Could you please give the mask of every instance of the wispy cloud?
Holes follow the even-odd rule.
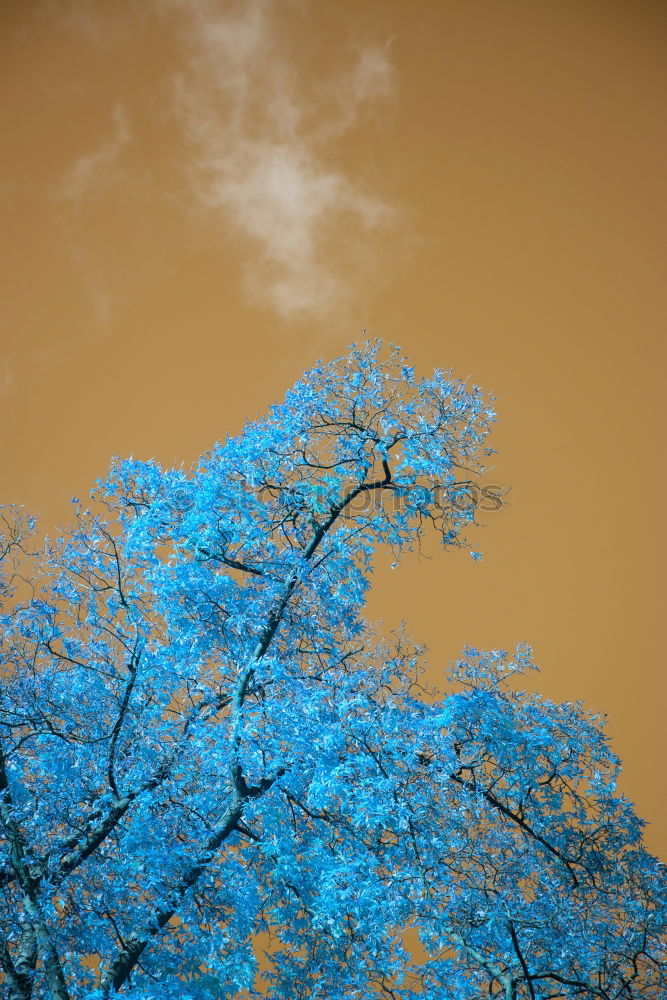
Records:
[[[324,315],[344,304],[352,289],[352,277],[371,256],[369,246],[395,217],[395,211],[363,181],[337,164],[333,144],[393,93],[394,73],[386,45],[366,45],[350,51],[347,64],[328,78],[303,80],[294,70],[289,32],[281,32],[280,17],[299,8],[292,4],[282,6],[259,0],[221,6],[208,0],[162,0],[163,9],[178,10],[186,19],[191,58],[187,70],[176,78],[177,102],[190,140],[192,175],[198,197],[240,238],[250,241],[245,266],[246,288],[254,301],[273,308],[284,317]]]
[[[59,186],[58,193],[67,200],[77,200],[92,192],[109,184],[117,175],[119,158],[124,148],[132,140],[125,108],[119,103],[113,108],[112,119],[112,131],[106,140],[95,150],[78,157],[67,170]]]

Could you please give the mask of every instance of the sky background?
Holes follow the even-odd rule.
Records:
[[[405,619],[414,637],[428,644],[431,677],[437,680],[464,644],[510,648],[523,639],[534,647],[542,693],[608,714],[612,740],[624,763],[622,787],[648,821],[647,845],[667,860],[667,809],[664,792],[666,685],[659,617],[664,604],[664,407],[667,199],[667,7],[638,0],[492,2],[437,0],[214,0],[3,0],[0,4],[0,220],[0,440],[2,501],[28,504],[50,532],[67,520],[71,495],[84,495],[115,453],[185,464],[278,399],[312,361],[336,357],[363,332],[400,344],[422,374],[445,366],[497,395],[496,465],[485,481],[507,488],[508,507],[489,516],[474,538],[484,562],[429,546],[394,571],[381,553],[369,613],[391,625]]]

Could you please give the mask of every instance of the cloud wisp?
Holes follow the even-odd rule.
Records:
[[[62,198],[72,201],[76,201],[111,182],[117,174],[117,166],[120,155],[132,138],[125,109],[119,102],[113,109],[111,134],[96,150],[78,157],[70,166],[63,177],[58,192]]]
[[[176,8],[186,19],[190,56],[187,71],[176,77],[177,105],[188,135],[193,183],[199,200],[249,246],[244,266],[246,288],[252,302],[272,308],[285,318],[326,316],[340,311],[352,294],[352,274],[365,274],[372,245],[395,219],[395,210],[368,188],[361,176],[354,176],[336,163],[333,145],[393,93],[394,75],[386,46],[362,45],[350,55],[349,64],[324,79],[300,78],[292,60],[294,41],[278,22],[288,9],[259,0],[221,6],[204,0],[163,0],[163,7]]]

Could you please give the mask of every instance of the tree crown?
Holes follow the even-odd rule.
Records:
[[[382,640],[362,614],[377,544],[390,544],[398,554],[434,530],[445,546],[465,546],[475,509],[461,500],[487,456],[493,404],[479,389],[442,372],[420,380],[398,351],[377,343],[353,346],[347,358],[311,369],[267,415],[211,449],[190,472],[132,459],[115,462],[63,537],[31,550],[32,520],[6,508],[2,541],[3,653],[0,723],[0,912],[5,934],[0,960],[7,995],[13,998],[210,997],[336,998],[370,996],[472,1000],[483,994],[518,999],[657,997],[664,986],[666,897],[663,868],[641,846],[642,823],[614,788],[618,765],[598,721],[579,705],[559,705],[517,689],[511,678],[533,668],[530,651],[465,651],[451,671],[448,694],[425,694],[421,652],[401,630]],[[405,943],[410,929],[419,934],[424,960],[414,962]],[[258,985],[256,952],[265,946],[264,987]]]

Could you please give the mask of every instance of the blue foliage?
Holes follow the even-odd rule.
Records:
[[[558,705],[518,689],[514,678],[533,668],[530,651],[465,650],[449,675],[449,692],[436,698],[424,691],[420,652],[400,629],[388,641],[377,636],[362,614],[378,545],[390,546],[396,559],[432,530],[447,547],[464,546],[475,512],[456,501],[483,467],[494,409],[479,389],[440,371],[421,381],[399,352],[376,343],[353,346],[348,357],[312,368],[267,415],[211,449],[190,472],[132,459],[117,462],[77,511],[70,531],[39,548],[30,539],[36,525],[20,511],[3,511],[0,537],[3,650],[0,729],[0,978],[7,997],[29,1000],[133,996],[138,999],[379,998],[440,1000],[658,997],[665,994],[665,869],[642,848],[642,823],[615,787],[618,765],[598,721],[578,705]]]

